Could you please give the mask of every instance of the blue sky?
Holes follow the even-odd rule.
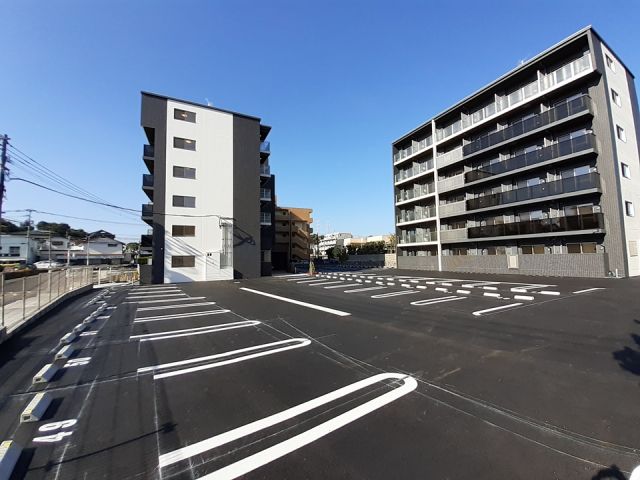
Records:
[[[140,89],[204,103],[206,98],[218,107],[258,116],[273,127],[271,165],[276,176],[278,204],[314,208],[315,231],[340,230],[362,235],[392,232],[393,216],[390,143],[425,120],[527,59],[586,25],[592,24],[634,73],[640,72],[640,1],[540,0],[534,2],[498,1],[330,1],[162,0],[61,1],[3,0],[0,34],[0,133],[8,133],[16,147],[74,183],[111,202],[135,209],[147,200],[141,189],[143,132],[139,125]],[[97,220],[77,220],[35,213],[34,220],[63,221],[90,230],[105,228],[130,241],[148,228],[135,217],[60,196],[17,182],[8,182],[5,211],[29,208]],[[13,175],[39,180],[14,166]],[[21,212],[6,212],[6,218],[24,219]]]

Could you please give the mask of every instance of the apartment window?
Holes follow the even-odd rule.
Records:
[[[627,178],[631,178],[630,168],[627,164],[623,163],[621,163],[621,169],[623,177]]]
[[[63,241],[51,241],[51,245],[54,246],[61,246],[63,245]]]
[[[625,207],[626,215],[631,217],[635,216],[634,206],[632,202],[628,201],[625,201]]]
[[[172,225],[172,237],[195,237],[195,226],[191,225]]]
[[[173,176],[177,178],[196,179],[196,169],[194,168],[178,166],[173,166]]]
[[[118,244],[116,243],[109,243],[108,242],[107,247],[112,248],[118,247]]]
[[[175,207],[180,207],[195,208],[195,197],[174,195],[172,205]]]
[[[183,149],[188,150],[195,151],[196,149],[196,141],[191,139],[187,139],[178,137],[174,137],[173,143],[175,148]]]
[[[10,246],[9,249],[9,255],[12,256],[19,256],[20,254],[20,247],[18,246]]]
[[[233,224],[229,222],[225,222],[221,224],[222,234],[222,245],[220,257],[220,268],[233,267]]]
[[[185,121],[193,123],[196,123],[196,113],[179,109],[175,108],[177,109],[174,109],[174,119]]]
[[[619,94],[613,89],[611,89],[611,96],[613,101],[616,105],[621,106],[621,100]]]
[[[607,67],[610,69],[614,72],[616,71],[616,69],[615,64],[613,60],[609,55],[605,54],[605,59]]]
[[[578,254],[583,253],[596,253],[597,249],[596,243],[592,242],[585,242],[581,243],[573,243],[567,244],[567,253],[573,254],[578,253]]]
[[[195,267],[195,256],[171,256],[171,266],[174,268],[180,268]]]
[[[626,134],[624,128],[623,128],[618,125],[616,125],[616,131],[618,139],[619,139],[622,141],[626,142]]]
[[[544,245],[526,245],[521,247],[521,253],[524,254],[545,254],[545,249]]]

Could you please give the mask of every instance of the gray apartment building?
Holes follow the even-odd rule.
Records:
[[[398,268],[461,272],[510,273],[589,277],[640,276],[638,249],[640,219],[634,210],[640,206],[639,112],[633,75],[593,28],[588,26],[543,52],[414,129],[392,143],[395,217]]]
[[[142,188],[151,201],[142,206],[142,219],[152,227],[152,234],[142,236],[141,243],[152,252],[149,283],[169,283],[258,277],[271,272],[271,250],[274,238],[275,192],[275,179],[269,168],[270,145],[267,139],[270,130],[259,118],[187,101],[142,91],[141,122],[148,142],[143,149],[143,159],[149,173],[143,175]]]

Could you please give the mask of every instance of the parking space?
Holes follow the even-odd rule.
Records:
[[[78,300],[26,334],[38,339],[29,355],[29,336],[24,351],[15,346],[16,356],[26,355],[30,362],[9,361],[0,368],[1,392],[0,433],[22,447],[12,478],[534,478],[589,478],[614,462],[627,474],[638,462],[634,445],[640,440],[631,406],[640,400],[632,379],[615,364],[601,362],[622,341],[628,325],[612,324],[605,337],[592,334],[602,330],[601,310],[609,305],[608,287],[598,284],[573,286],[564,282],[507,282],[502,279],[430,278],[410,274],[369,271],[225,282],[111,289]],[[18,416],[38,392],[46,392],[50,402],[40,419],[22,424]],[[557,312],[573,308],[586,298],[594,299],[583,325],[570,327],[575,318],[559,318]],[[58,369],[47,381],[32,384],[32,377],[48,362]],[[74,352],[65,357],[60,339],[75,331],[76,337],[67,342]],[[521,459],[526,457],[531,465],[523,471]],[[610,394],[622,399],[612,407]]]

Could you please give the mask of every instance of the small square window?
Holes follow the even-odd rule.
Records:
[[[621,107],[621,99],[619,94],[613,89],[611,89],[611,95],[613,102],[617,105]]]
[[[616,71],[615,64],[613,60],[609,55],[605,54],[605,58],[607,67],[611,69],[614,73]]]
[[[626,201],[625,202],[625,207],[626,215],[632,217],[635,215],[634,206],[632,202]]]
[[[625,164],[626,163],[621,163],[621,169],[623,177],[627,178],[631,178],[630,168],[629,165]]]
[[[626,134],[624,128],[623,128],[618,125],[616,125],[616,131],[618,139],[619,139],[622,141],[626,142]]]
[[[581,250],[581,245],[578,243],[574,243],[576,244],[567,244],[567,253],[571,253],[569,254],[576,253],[582,253]]]

